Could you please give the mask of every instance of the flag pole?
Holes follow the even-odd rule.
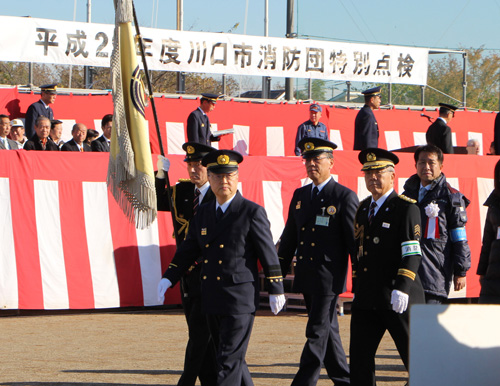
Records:
[[[142,36],[140,33],[139,24],[137,18],[133,0],[131,0],[132,5],[133,17],[142,60],[146,82],[148,87],[150,103],[152,108],[155,126],[161,155],[165,157],[163,146],[159,125],[156,108],[154,100],[153,90],[149,75],[149,72],[146,60],[144,46]],[[165,171],[165,180],[167,196],[168,201],[173,224],[176,245],[179,246],[181,241],[179,235],[179,226],[175,218],[174,206],[172,192],[170,184],[168,171]]]

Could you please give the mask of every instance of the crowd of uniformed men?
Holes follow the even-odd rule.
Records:
[[[470,267],[470,252],[465,231],[467,198],[448,184],[442,170],[445,153],[450,152],[448,141],[440,142],[431,138],[448,139],[446,125],[433,124],[427,133],[429,144],[418,148],[414,154],[416,173],[408,179],[400,196],[394,191],[395,167],[399,160],[394,153],[378,148],[378,127],[372,111],[380,106],[380,86],[365,91],[365,105],[356,116],[354,149],[361,150],[358,156],[370,196],[360,203],[355,193],[332,178],[335,144],[329,141],[326,128],[319,120],[323,108],[315,104],[310,107],[310,119],[298,127],[295,152],[303,158],[307,175],[312,183],[295,190],[290,204],[287,221],[279,242],[274,245],[266,212],[262,207],[242,197],[238,190],[238,166],[244,158],[236,151],[215,149],[209,145],[221,137],[212,136],[208,114],[214,108],[218,98],[217,94],[202,94],[199,107],[189,115],[187,129],[188,141],[183,146],[189,179],[182,180],[171,188],[164,184],[170,161],[159,155],[156,182],[158,209],[172,211],[177,245],[175,256],[158,285],[158,298],[162,303],[166,290],[180,281],[183,305],[189,332],[183,373],[177,385],[194,385],[198,377],[202,385],[253,385],[245,356],[260,295],[259,263],[264,272],[271,310],[277,315],[286,303],[282,281],[294,264],[293,291],[303,294],[307,312],[306,340],[292,385],[316,385],[322,365],[335,385],[375,385],[375,354],[386,329],[390,332],[404,364],[408,369],[409,306],[416,303],[444,303],[452,286],[456,291],[464,288],[466,272]],[[0,146],[12,149],[95,151],[108,151],[113,115],[106,115],[102,120],[103,135],[92,143],[92,148],[85,144],[87,130],[84,124],[74,124],[72,141],[60,144],[61,121],[54,121],[50,104],[55,101],[56,85],[42,86],[42,99],[30,106],[26,118],[26,140],[21,119],[12,120],[12,139],[0,140]],[[345,291],[349,256],[352,263],[352,290],[355,296],[352,306],[349,366],[341,342],[337,317],[337,297]],[[439,114],[445,122],[456,108],[444,104]],[[9,117],[0,115],[0,135],[9,130]]]

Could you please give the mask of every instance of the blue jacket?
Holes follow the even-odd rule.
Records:
[[[295,143],[295,155],[299,156],[301,153],[300,149],[297,144],[305,137],[312,137],[324,139],[329,140],[328,130],[325,124],[318,122],[318,125],[314,125],[312,121],[308,120],[300,125],[297,131]]]
[[[276,250],[271,236],[270,225],[264,208],[244,198],[238,192],[220,220],[216,222],[215,214],[216,200],[201,205],[190,223],[187,237],[177,250],[171,263],[163,276],[175,284],[195,261],[202,255],[201,282],[202,308],[205,313],[230,315],[252,313],[256,311],[260,300],[259,271],[258,262],[263,267],[267,289],[270,294],[284,294],[283,282]]]
[[[423,258],[419,273],[425,292],[430,294],[447,298],[453,280],[453,276],[464,277],[471,265],[471,259],[469,246],[465,236],[465,225],[467,221],[466,207],[471,203],[463,194],[449,185],[444,174],[432,183],[431,188],[422,201],[417,203],[420,210],[422,227],[422,236],[420,240]],[[425,207],[433,202],[439,206],[438,220],[439,228],[439,238],[427,238],[426,227],[430,220],[425,211]],[[415,174],[408,179],[404,186],[404,195],[417,200],[420,186],[420,178]],[[459,234],[458,239],[454,234]]]
[[[324,187],[315,199],[311,202],[311,195],[312,183],[296,190],[291,201],[287,221],[281,239],[278,254],[284,277],[290,267],[293,257],[297,257],[293,287],[294,292],[318,295],[337,295],[345,291],[345,286],[349,255],[355,256],[354,227],[354,218],[359,202],[356,193],[331,179]],[[328,218],[328,225],[317,225],[318,217],[323,215]]]
[[[379,128],[372,109],[368,105],[364,105],[362,109],[358,113],[355,120],[354,150],[363,150],[370,147],[377,148],[378,146],[379,132]]]
[[[35,128],[34,130],[36,119],[40,116],[44,116],[50,119],[50,120],[54,119],[53,111],[51,107],[46,108],[41,99],[28,107],[25,118],[25,134],[27,138],[32,138],[35,133]]]
[[[210,122],[208,116],[202,112],[200,108],[198,108],[188,115],[187,126],[187,134],[188,142],[195,142],[211,146],[211,142],[220,141],[220,137],[215,137],[211,134],[210,127]]]

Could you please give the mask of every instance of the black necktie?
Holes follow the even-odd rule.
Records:
[[[319,194],[319,190],[318,187],[315,186],[312,191],[312,200],[314,200],[317,196]]]
[[[194,216],[197,212],[197,211],[199,204],[199,200],[200,192],[198,188],[196,188],[195,191],[193,202],[193,214]]]
[[[218,207],[216,211],[216,222],[220,222],[219,221],[222,217],[224,213],[221,208],[222,207]]]
[[[377,206],[376,202],[374,200],[370,205],[370,207],[368,217],[369,224],[371,225],[372,221],[373,218],[375,213],[375,209]]]

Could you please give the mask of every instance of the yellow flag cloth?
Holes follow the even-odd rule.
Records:
[[[115,22],[114,45],[111,60],[112,80],[114,111],[107,181],[108,187],[127,217],[140,229],[148,227],[156,218],[156,199],[154,175],[149,139],[148,127],[145,118],[145,108],[144,87],[140,77],[140,71],[137,58],[136,47],[132,30],[132,5],[131,0],[115,0]]]

